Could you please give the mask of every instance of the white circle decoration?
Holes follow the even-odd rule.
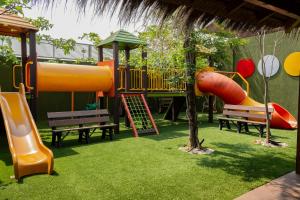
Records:
[[[280,63],[278,59],[278,58],[273,55],[267,55],[263,57],[265,69],[266,74],[265,72],[266,77],[270,77],[273,76],[279,71]],[[263,71],[262,60],[263,59],[260,59],[257,66],[258,72],[262,75],[264,75]]]

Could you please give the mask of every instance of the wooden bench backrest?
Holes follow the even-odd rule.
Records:
[[[95,110],[77,111],[57,112],[48,112],[47,114],[49,127],[69,126],[74,125],[80,125],[94,123],[104,123],[109,122],[109,115],[108,110],[104,109],[100,109],[102,110]]]
[[[230,116],[246,118],[253,119],[266,119],[266,116],[265,107],[250,106],[236,105],[225,104],[224,107],[223,111],[223,115]],[[269,115],[271,119],[271,114],[274,112],[274,108],[273,107],[269,107]]]

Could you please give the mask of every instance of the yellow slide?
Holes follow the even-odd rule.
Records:
[[[46,173],[51,174],[53,170],[53,155],[52,151],[47,148],[42,142],[37,128],[32,116],[28,105],[25,96],[25,92],[24,85],[20,83],[20,92],[0,92],[0,108],[2,112],[6,132],[10,150],[12,157],[14,168],[15,178],[18,179],[23,176],[39,173]]]

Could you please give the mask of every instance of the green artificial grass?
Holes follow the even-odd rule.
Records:
[[[234,131],[219,130],[217,123],[213,124],[203,123],[208,119],[202,118],[199,123],[199,132],[200,138],[205,138],[204,145],[216,151],[210,155],[192,155],[178,150],[179,147],[187,143],[188,137],[188,125],[185,120],[175,123],[157,120],[160,131],[160,135],[154,135],[132,138],[130,130],[123,129],[119,135],[112,141],[107,140],[101,141],[99,131],[93,135],[90,144],[77,144],[77,135],[68,136],[64,142],[62,148],[52,149],[55,157],[54,175],[35,175],[23,178],[20,184],[9,178],[13,173],[13,168],[11,164],[11,157],[2,134],[0,149],[0,199],[116,199],[211,199],[232,199],[244,193],[294,169],[295,161],[296,131],[278,130],[272,130],[273,138],[279,141],[286,142],[289,146],[285,148],[269,148],[254,144],[255,139],[259,137],[256,129],[251,129],[252,133],[248,134],[238,134]],[[50,147],[51,134],[45,122],[39,124],[41,137],[46,145]],[[162,117],[156,116],[156,120]]]

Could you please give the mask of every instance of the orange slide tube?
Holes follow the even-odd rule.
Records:
[[[242,87],[233,80],[221,74],[214,72],[202,72],[196,75],[196,82],[198,89],[202,92],[207,93],[211,93],[217,96],[223,100],[227,104],[241,105],[254,106],[265,106],[258,102],[247,96],[246,92],[242,88]],[[295,118],[285,109],[279,105],[275,103],[269,103],[274,108],[274,112],[272,114],[271,127],[275,128],[288,129],[292,129],[297,128],[297,122]]]
[[[4,121],[5,128],[13,163],[15,176],[16,179],[19,179],[24,176],[39,173],[46,173],[51,174],[53,170],[53,153],[43,144],[27,103],[25,95],[25,89],[23,84],[20,84],[20,92],[0,92],[0,106],[2,113]]]
[[[112,89],[113,83],[113,73],[110,67],[106,66],[99,66],[77,65],[68,64],[48,63],[38,63],[37,70],[37,90],[40,92],[93,92],[97,91],[108,92]]]

